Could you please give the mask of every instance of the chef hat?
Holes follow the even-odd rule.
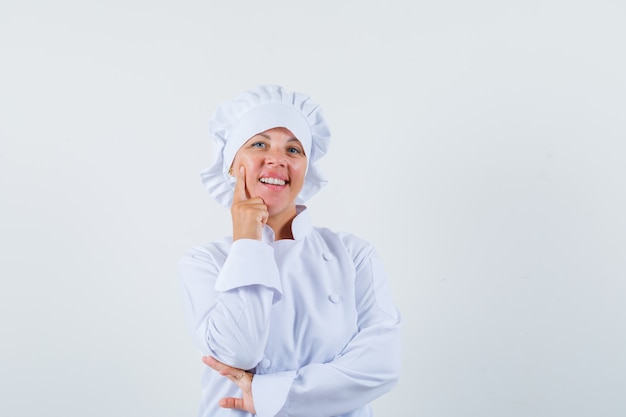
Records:
[[[209,192],[221,205],[231,207],[236,179],[228,173],[238,149],[252,137],[271,128],[282,127],[289,129],[303,145],[308,164],[303,187],[297,198],[297,203],[302,204],[323,187],[328,182],[315,164],[327,151],[330,139],[330,132],[325,121],[321,107],[304,94],[285,91],[282,87],[274,85],[264,85],[240,94],[232,100],[220,103],[209,122],[209,132],[212,136],[214,145],[213,150],[212,165],[201,173],[202,182]]]

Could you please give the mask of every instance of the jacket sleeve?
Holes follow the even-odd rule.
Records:
[[[356,274],[355,293],[358,316],[358,332],[345,347],[331,362],[322,364],[311,364],[294,371],[260,375],[255,375],[253,382],[253,395],[258,417],[281,417],[292,416],[305,417],[342,415],[360,408],[394,388],[399,378],[401,363],[400,317],[393,303],[381,261],[370,246],[369,247],[355,255]]]
[[[280,279],[271,246],[259,241],[247,239],[234,241],[225,260],[218,260],[221,254],[216,247],[196,248],[190,251],[179,263],[185,319],[195,345],[203,355],[210,355],[222,362],[231,366],[243,369],[253,369],[262,357],[269,333],[269,323],[271,307],[281,296]]]

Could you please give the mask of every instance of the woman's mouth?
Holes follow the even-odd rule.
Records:
[[[260,182],[273,185],[278,185],[282,186],[287,184],[287,181],[280,179],[276,178],[264,177],[259,179]]]

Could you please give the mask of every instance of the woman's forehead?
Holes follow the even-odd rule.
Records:
[[[297,142],[302,145],[300,140],[287,128],[283,127],[275,127],[277,128],[272,128],[262,132],[258,133],[248,140],[251,140],[260,136],[265,138],[269,140],[281,138],[282,139],[286,139],[287,142]]]

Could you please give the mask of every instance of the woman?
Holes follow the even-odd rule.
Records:
[[[302,204],[327,183],[315,163],[326,153],[330,136],[320,107],[304,94],[287,92],[281,86],[266,85],[246,92],[218,107],[210,121],[210,130],[215,142],[213,165],[202,173],[202,181],[213,197],[231,210],[233,236],[192,250],[180,262],[185,315],[195,343],[207,367],[203,376],[203,397],[199,416],[229,416],[371,416],[370,402],[393,388],[400,374],[400,318],[390,296],[381,262],[370,244],[352,235],[312,226],[309,211]]]

